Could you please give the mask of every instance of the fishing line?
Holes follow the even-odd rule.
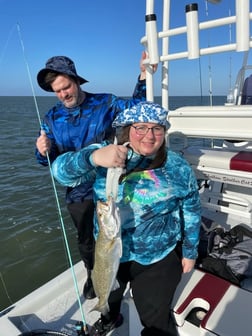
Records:
[[[5,292],[7,297],[9,300],[12,305],[13,303],[9,294],[6,286],[5,283],[2,273],[3,272],[0,272],[0,276],[3,286]]]
[[[4,58],[5,54],[6,51],[10,40],[12,35],[13,35],[14,30],[15,28],[15,24],[11,29],[9,33],[6,41],[4,45],[3,49],[1,53],[0,60],[0,66]]]
[[[5,283],[2,273],[3,272],[0,272],[0,276],[3,286],[5,292],[7,297],[8,298],[11,305],[13,305],[13,301],[10,296],[9,294],[6,286]],[[6,314],[13,309],[11,308],[7,308],[2,311],[0,316],[4,316]],[[29,329],[29,328],[22,316],[21,315],[20,320],[25,327],[26,327],[28,331]]]
[[[53,177],[51,165],[48,152],[46,152],[46,156],[47,158],[50,175],[52,184],[58,212],[60,222],[63,234],[66,249],[72,275],[75,289],[80,310],[85,332],[87,331],[87,326],[80,298],[79,290],[78,289],[76,275],[74,269],[71,255],[67,237],[64,223],[61,209],[60,205],[57,191],[54,178]],[[21,32],[20,26],[17,22],[17,29],[22,49],[23,56],[26,67],[29,80],[35,105],[40,128],[41,130],[42,128],[42,124],[40,114],[36,97],[33,83],[29,66],[29,64],[26,57],[24,45]]]

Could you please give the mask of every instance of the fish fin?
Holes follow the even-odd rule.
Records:
[[[90,311],[90,312],[95,311],[99,311],[102,315],[106,315],[109,311],[110,310],[109,307],[108,303],[106,303],[102,305],[99,304],[99,301]]]
[[[119,283],[117,279],[116,278],[112,287],[111,291],[113,291],[119,288],[120,287]]]
[[[121,259],[122,255],[122,248],[120,245],[118,249],[118,253],[119,261]]]

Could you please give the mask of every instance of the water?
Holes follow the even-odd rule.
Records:
[[[0,97],[0,119],[1,131],[0,135],[1,153],[0,178],[1,202],[0,243],[0,311],[57,275],[70,265],[65,251],[65,244],[63,240],[62,230],[54,195],[49,169],[38,164],[34,156],[35,142],[38,133],[39,125],[33,97]],[[65,228],[73,262],[79,260],[76,242],[76,231],[65,208],[64,195],[64,188],[57,185],[57,192],[60,202],[63,221]],[[209,104],[209,97],[203,97],[203,101],[200,97],[170,97],[170,109],[188,105]],[[57,99],[53,97],[38,97],[37,101],[41,117]],[[225,101],[226,97],[216,97],[214,103],[221,106]]]

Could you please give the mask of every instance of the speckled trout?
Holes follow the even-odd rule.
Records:
[[[97,304],[93,309],[99,311],[104,315],[109,312],[108,299],[111,291],[117,289],[119,285],[116,279],[117,272],[122,254],[122,249],[121,232],[119,212],[113,197],[109,196],[107,202],[97,201],[97,212],[99,231],[95,248],[95,260],[94,267],[92,271],[92,279],[95,292],[99,300]]]
[[[107,170],[106,183],[106,194],[107,200],[106,202],[98,201],[96,210],[97,214],[99,230],[95,247],[95,258],[94,267],[92,271],[92,280],[95,292],[99,300],[95,307],[92,309],[99,311],[104,315],[109,312],[108,299],[111,292],[119,287],[116,277],[122,254],[121,225],[119,211],[115,202],[117,198],[119,178],[123,172],[123,168],[110,168]],[[115,144],[118,142],[115,138]],[[128,143],[123,144],[127,145]]]

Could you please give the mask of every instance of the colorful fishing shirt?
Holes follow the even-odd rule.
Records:
[[[166,163],[158,169],[145,170],[144,167],[149,166],[150,158],[141,156],[129,150],[126,171],[130,172],[137,166],[144,170],[127,174],[119,185],[117,203],[120,211],[123,247],[121,262],[133,260],[142,264],[147,265],[159,261],[175,248],[178,241],[182,241],[182,248],[183,256],[190,259],[196,259],[201,218],[201,208],[197,182],[194,174],[188,163],[178,154],[168,149]],[[93,182],[95,200],[106,200],[105,190],[107,169],[100,167],[94,167],[90,158],[93,151],[102,145],[94,144],[76,153],[67,153],[58,157],[52,166],[54,176],[61,184],[72,187],[88,180]],[[98,223],[95,215],[95,235],[98,231]]]
[[[93,143],[99,143],[110,137],[113,131],[111,125],[117,113],[136,104],[141,101],[145,100],[146,94],[146,84],[145,80],[138,80],[132,98],[126,99],[120,98],[112,94],[100,93],[102,94],[95,94],[86,92],[86,98],[82,104],[75,108],[66,108],[60,101],[46,114],[42,123],[42,128],[50,140],[52,145],[49,157],[51,163],[61,154],[70,151],[75,151]],[[73,188],[68,188],[66,197],[67,203],[77,202],[81,202],[85,199],[92,199],[92,186],[88,180]],[[36,157],[39,163],[45,166],[48,165],[47,158],[41,155],[36,148]]]

